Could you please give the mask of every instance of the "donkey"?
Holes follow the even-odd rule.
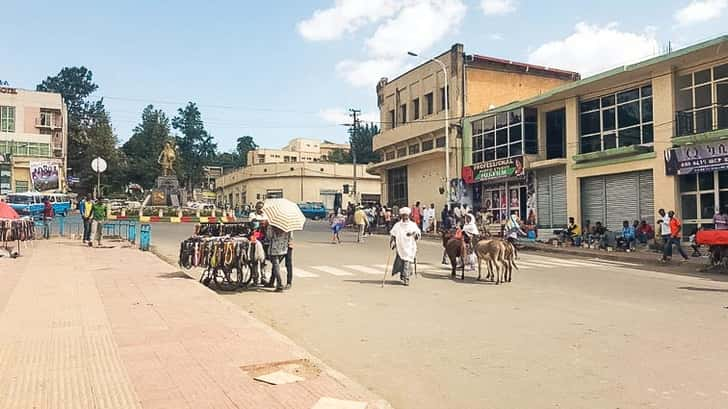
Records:
[[[494,270],[496,284],[499,284],[501,280],[501,270],[506,268],[504,264],[504,258],[505,246],[502,245],[501,240],[493,239],[486,239],[478,242],[475,246],[475,250],[478,260],[478,280],[481,280],[482,276],[482,262],[485,261],[487,263],[488,273],[487,277],[492,279]]]
[[[441,235],[445,254],[450,261],[451,267],[451,277],[456,278],[457,260],[459,256],[463,262],[461,268],[461,280],[464,280],[464,271],[465,267],[464,262],[466,255],[466,250],[464,240],[456,237],[450,232],[445,232],[443,231]]]

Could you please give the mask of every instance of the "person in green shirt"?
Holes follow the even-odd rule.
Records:
[[[102,231],[103,223],[106,218],[107,211],[106,206],[103,202],[103,198],[99,197],[93,203],[91,212],[93,233],[94,239],[97,243],[97,247],[101,245]],[[91,248],[93,242],[89,240],[88,244]]]

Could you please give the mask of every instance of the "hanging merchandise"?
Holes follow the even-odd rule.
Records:
[[[34,224],[32,220],[28,219],[0,219],[0,240],[2,243],[2,249],[8,253],[12,257],[16,257],[20,248],[20,242],[31,240],[34,238]],[[15,251],[11,251],[7,244],[12,242],[17,242],[17,248]]]
[[[195,236],[223,236],[227,235],[232,236],[249,236],[252,230],[251,226],[249,222],[241,222],[237,223],[201,223],[196,225],[194,233]]]
[[[179,266],[188,269],[196,267],[205,268],[199,281],[208,286],[214,284],[218,289],[231,290],[247,285],[251,278],[249,260],[250,242],[247,238],[226,236],[220,237],[210,237],[194,236],[181,242],[179,256]]]

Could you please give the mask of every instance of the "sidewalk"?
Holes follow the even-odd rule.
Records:
[[[22,252],[23,256],[15,260],[0,258],[0,385],[0,408],[143,408],[147,409],[248,408],[342,408],[390,408],[388,404],[351,380],[327,367],[291,341],[153,255],[129,248],[88,248],[78,242],[54,240],[36,242]],[[253,376],[276,371],[283,367],[305,379],[294,383],[271,385],[254,380]],[[362,401],[328,405],[337,400]]]

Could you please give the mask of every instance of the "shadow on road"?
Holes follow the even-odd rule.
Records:
[[[683,286],[685,287],[678,287],[678,289],[695,291],[710,292],[724,292],[728,293],[728,289],[709,288],[701,287]]]

